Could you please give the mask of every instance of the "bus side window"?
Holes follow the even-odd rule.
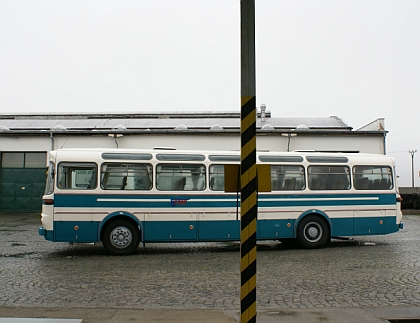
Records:
[[[156,187],[158,190],[179,191],[201,191],[205,189],[206,185],[206,169],[204,165],[200,164],[191,164],[166,163],[156,165]]]
[[[97,165],[93,163],[77,163],[63,162],[58,165],[57,180],[57,187],[60,189],[72,189],[89,190],[97,188]]]
[[[346,190],[350,189],[350,172],[349,167],[345,166],[337,166],[319,165],[314,166],[308,166],[308,181],[310,190]]]
[[[272,191],[299,190],[305,190],[305,174],[303,166],[281,165],[271,165],[271,173]]]
[[[224,165],[211,165],[209,169],[210,184],[209,186],[212,191],[224,191]]]
[[[353,176],[354,188],[357,190],[388,190],[393,189],[394,185],[393,182],[392,169],[388,166],[353,166]]]
[[[101,167],[101,187],[105,190],[150,190],[152,187],[152,166],[148,164],[136,163],[103,163]]]

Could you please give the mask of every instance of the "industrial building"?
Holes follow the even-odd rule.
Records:
[[[144,148],[167,147],[196,150],[240,150],[240,112],[145,112],[143,113],[76,113],[32,114],[17,113],[0,114],[0,212],[41,212],[41,198],[45,184],[45,173],[49,151],[61,148]],[[359,129],[355,130],[338,117],[292,118],[273,117],[269,111],[259,109],[257,113],[257,150],[284,151],[307,150],[330,152],[357,152],[386,154],[386,131],[382,117],[369,123]]]

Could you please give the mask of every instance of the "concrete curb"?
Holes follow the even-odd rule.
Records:
[[[238,311],[232,311],[208,310],[204,309],[198,310],[150,309],[145,310],[141,309],[119,309],[97,308],[52,308],[44,307],[40,308],[30,307],[0,307],[0,318],[49,318],[82,319],[82,323],[117,323],[134,322],[143,323],[147,322],[172,323],[191,323],[195,322],[212,323],[233,323],[239,321],[239,315]],[[368,323],[381,323],[388,322],[388,319],[416,319],[420,320],[420,307],[410,306],[404,307],[400,306],[396,307],[372,308],[328,308],[293,310],[286,310],[258,311],[257,316],[257,322],[262,323],[317,323],[322,322],[345,323],[363,322]]]

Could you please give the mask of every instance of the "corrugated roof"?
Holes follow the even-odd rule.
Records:
[[[0,131],[7,129],[18,131],[48,131],[55,127],[64,127],[68,130],[74,131],[111,130],[120,126],[128,130],[171,130],[181,125],[185,125],[187,129],[194,130],[209,130],[214,126],[220,125],[224,129],[234,129],[238,130],[240,126],[240,114],[235,112],[162,112],[160,113],[144,113],[96,114],[87,113],[77,114],[64,113],[46,114],[0,114]],[[329,117],[279,118],[273,118],[268,111],[263,120],[259,114],[256,125],[258,129],[268,124],[274,129],[285,130],[303,129],[316,130],[327,130],[325,131],[338,130],[351,131],[352,129],[338,117],[334,116]]]

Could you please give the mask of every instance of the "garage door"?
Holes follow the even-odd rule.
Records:
[[[0,183],[0,212],[40,212],[42,203],[41,198],[45,187],[46,161],[47,152],[1,152]]]

